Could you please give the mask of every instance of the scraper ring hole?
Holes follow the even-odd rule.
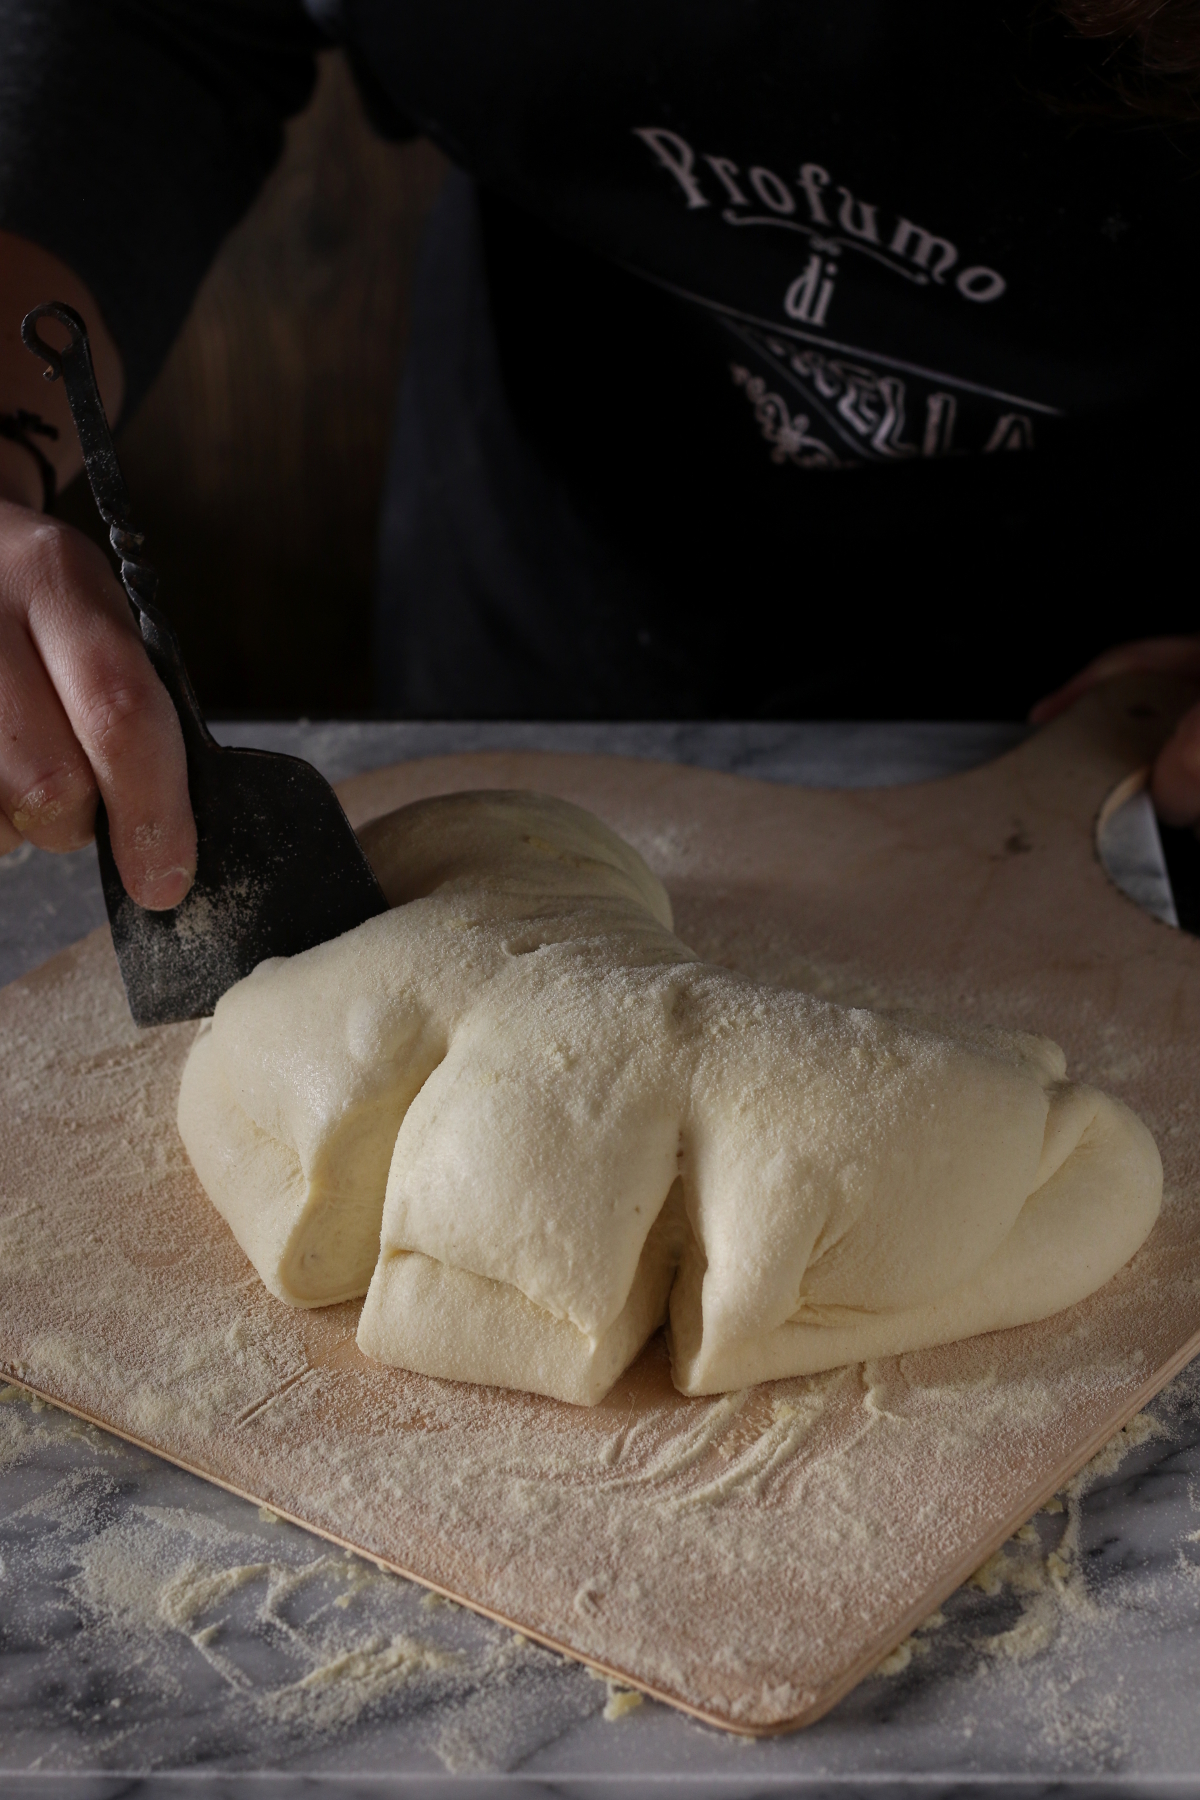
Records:
[[[1161,923],[1200,935],[1200,842],[1194,830],[1165,827],[1157,820],[1149,792],[1149,769],[1141,769],[1120,782],[1101,806],[1094,833],[1098,858],[1107,875],[1125,896]]]

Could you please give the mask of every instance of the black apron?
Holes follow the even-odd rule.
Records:
[[[474,172],[451,182],[428,235],[381,539],[378,658],[381,703],[416,714],[491,717],[871,716],[1014,717],[1113,641],[1197,627],[1190,571],[1196,369],[1191,311],[1198,202],[1194,143],[1163,131],[1084,123],[1034,91],[1047,66],[1019,13],[993,5],[863,3],[639,0],[586,9],[456,6],[456,43],[472,45],[468,66],[436,50],[444,17],[362,0],[353,12],[356,44],[401,110]],[[1049,59],[1073,54],[1058,24]]]

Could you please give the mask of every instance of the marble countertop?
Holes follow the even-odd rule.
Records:
[[[806,1732],[763,1742],[736,1740],[612,1688],[582,1669],[342,1553],[198,1479],[10,1389],[0,1388],[0,1800],[182,1796],[333,1800],[372,1796],[682,1794],[704,1797],[992,1792],[1167,1795],[1200,1788],[1200,1364],[1180,1376],[1066,1492],[831,1714]],[[334,778],[401,757],[475,748],[542,747],[670,758],[785,781],[845,786],[930,778],[985,760],[1016,741],[1018,728],[986,725],[520,726],[304,724],[225,727],[222,739],[300,751]],[[0,860],[0,981],[10,980],[104,920],[92,851],[55,859],[24,849]]]

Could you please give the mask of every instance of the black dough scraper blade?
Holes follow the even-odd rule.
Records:
[[[117,957],[134,1021],[142,1027],[207,1016],[225,991],[266,958],[295,954],[345,932],[388,908],[383,892],[331,787],[312,765],[296,758],[263,751],[219,747],[204,723],[173,629],[156,606],[157,574],[142,554],[143,536],[132,523],[129,499],[99,397],[86,328],[73,308],[53,302],[34,308],[22,322],[24,344],[47,364],[46,379],[64,381],[93,494],[121,564],[121,576],[151,661],[178,711],[186,750],[189,788],[199,836],[196,882],[178,908],[154,912],[138,906],[124,890],[114,859],[103,805],[97,811],[95,832],[103,889]],[[69,333],[70,344],[60,351],[41,338],[36,327],[40,318],[53,318]]]

